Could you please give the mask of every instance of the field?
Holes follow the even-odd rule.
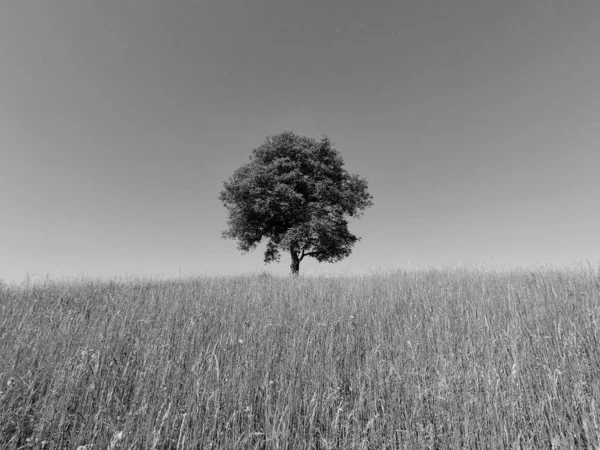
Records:
[[[462,268],[383,272],[351,277],[287,277],[252,276],[159,280],[45,282],[16,285],[0,284],[0,449],[235,448],[390,448],[600,448],[600,268],[591,266],[579,268],[496,271]]]

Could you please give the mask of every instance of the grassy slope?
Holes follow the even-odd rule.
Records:
[[[541,269],[535,272],[517,271],[502,274],[463,269],[399,272],[360,277],[283,279],[251,277],[207,278],[182,281],[44,283],[0,288],[0,448],[22,448],[128,448],[550,448],[599,446],[600,438],[600,270],[591,268],[575,271]]]

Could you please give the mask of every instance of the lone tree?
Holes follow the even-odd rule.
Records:
[[[337,262],[350,255],[352,246],[360,239],[348,231],[348,218],[358,218],[367,207],[372,206],[372,195],[368,193],[366,179],[348,173],[340,155],[325,135],[318,141],[286,131],[280,134],[268,137],[261,146],[253,150],[248,163],[237,169],[225,184],[220,199],[229,212],[228,229],[223,232],[223,239],[237,239],[239,250],[245,252],[254,249],[264,237],[268,240],[263,260],[267,263],[280,260],[280,251],[290,251],[292,274],[298,275],[301,261],[308,256],[313,257],[320,262]]]

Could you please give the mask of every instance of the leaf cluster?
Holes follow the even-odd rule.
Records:
[[[350,255],[352,246],[360,239],[348,231],[348,218],[359,218],[363,211],[372,205],[372,197],[369,193],[367,181],[355,174],[349,174],[339,153],[325,135],[319,141],[286,131],[280,134],[267,137],[262,145],[253,150],[249,162],[236,170],[225,184],[220,198],[229,213],[227,230],[223,232],[223,237],[237,240],[240,251],[249,251],[255,248],[263,238],[268,239],[264,258],[265,262],[279,261],[281,249],[293,252],[300,260],[306,256],[312,256],[320,262],[336,262]]]

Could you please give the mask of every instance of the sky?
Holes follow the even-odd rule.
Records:
[[[234,241],[220,239],[228,213],[217,198],[224,182],[268,136],[288,130],[314,138],[327,134],[343,157],[349,171],[367,178],[375,205],[349,227],[361,239],[348,259],[332,265],[303,260],[301,271],[320,274],[351,273],[391,267],[494,264],[511,266],[600,260],[600,3],[596,0],[328,0],[101,0],[3,0],[0,4],[0,279],[17,282],[28,277],[72,277],[167,276],[241,273],[266,270],[281,274],[290,271],[287,254],[279,264],[263,265],[263,246],[248,254],[240,254]]]

